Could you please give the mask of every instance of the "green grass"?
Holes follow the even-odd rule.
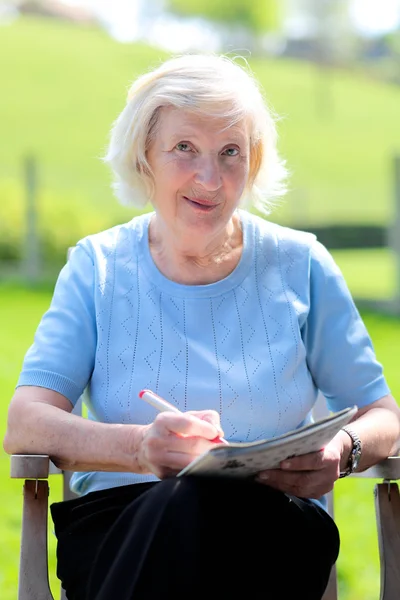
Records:
[[[95,202],[109,198],[109,173],[100,160],[106,146],[110,126],[124,105],[127,87],[132,80],[152,63],[156,63],[164,56],[163,52],[138,45],[133,46],[118,44],[98,29],[78,28],[62,22],[30,18],[24,18],[1,30],[0,45],[0,69],[6,82],[0,101],[2,141],[0,145],[0,162],[3,170],[16,175],[20,167],[20,160],[27,152],[37,156],[41,166],[40,176],[43,186],[53,189],[77,192]]]
[[[100,159],[107,144],[110,126],[124,105],[127,87],[137,75],[167,56],[163,51],[136,44],[118,44],[96,29],[78,28],[61,22],[23,18],[9,26],[0,28],[0,68],[3,84],[0,99],[0,178],[20,178],[21,160],[26,153],[33,153],[39,159],[41,186],[65,203],[71,197],[109,215],[126,215],[113,199],[109,188],[110,174]],[[279,125],[282,153],[292,174],[288,199],[273,216],[281,222],[309,223],[362,221],[386,223],[391,216],[391,155],[399,151],[400,123],[398,112],[400,88],[365,79],[359,75],[338,70],[321,74],[312,66],[301,62],[250,58],[249,62],[262,84],[272,106],[283,118]],[[328,99],[326,112],[317,108],[324,94]]]
[[[378,597],[379,581],[377,542],[373,500],[373,480],[368,481],[347,479],[339,482],[335,495],[335,514],[342,538],[342,549],[338,564],[338,569],[342,594],[340,600],[374,600]],[[24,354],[33,339],[34,332],[41,315],[49,305],[51,292],[44,290],[30,290],[9,286],[0,286],[0,393],[0,438],[4,436],[8,401],[12,395]],[[0,547],[0,586],[2,600],[15,600],[16,596],[21,514],[21,481],[9,479],[9,457],[0,450],[0,477],[2,493],[1,513],[2,521],[2,543]],[[384,365],[387,379],[394,395],[400,398],[400,375],[396,350],[400,333],[400,320],[365,313],[364,318],[371,335],[377,355]],[[56,598],[59,590],[58,582],[55,576],[55,541],[50,527],[50,563],[51,585]],[[56,501],[61,499],[60,478],[54,475],[51,479],[51,500]]]

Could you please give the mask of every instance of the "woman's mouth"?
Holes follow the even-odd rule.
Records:
[[[198,198],[192,198],[184,196],[184,198],[192,207],[202,211],[205,212],[209,212],[217,206],[218,205],[214,202],[206,199]]]

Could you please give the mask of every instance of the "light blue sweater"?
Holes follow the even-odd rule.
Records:
[[[241,259],[235,270],[223,280],[209,285],[181,285],[165,278],[156,267],[149,252],[148,235],[149,213],[127,223],[88,237],[79,242],[59,277],[51,305],[38,327],[33,344],[26,355],[18,384],[41,386],[58,391],[75,404],[87,385],[90,394],[89,418],[111,423],[147,424],[155,418],[155,410],[137,397],[142,387],[151,389],[184,411],[208,408],[219,411],[226,439],[234,441],[251,441],[278,435],[309,422],[319,388],[327,399],[329,408],[334,411],[356,404],[361,408],[389,393],[380,365],[375,358],[371,342],[340,272],[327,250],[310,234],[279,226],[240,210],[245,243]],[[73,474],[72,489],[78,494],[158,478],[130,473],[91,472]]]

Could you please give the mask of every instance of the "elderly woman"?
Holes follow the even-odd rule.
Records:
[[[115,171],[117,196],[142,207],[149,201],[155,209],[124,224],[80,240],[59,277],[50,308],[43,317],[25,360],[11,405],[4,447],[8,453],[46,453],[61,468],[73,470],[72,487],[79,498],[51,505],[58,543],[58,573],[70,600],[142,599],[203,597],[236,598],[321,599],[340,546],[337,528],[325,509],[324,497],[341,475],[368,468],[394,451],[399,435],[399,411],[386,382],[369,337],[340,272],[326,249],[310,234],[278,226],[243,209],[250,202],[267,213],[272,200],[284,192],[285,169],[277,154],[275,122],[250,71],[225,57],[185,56],[171,59],[133,83],[126,106],[114,125],[106,159]],[[340,431],[323,450],[281,463],[281,468],[262,472],[252,481],[175,475],[223,435],[230,441],[252,441],[278,435],[309,422],[318,394],[323,393],[332,412],[357,404],[358,412],[350,427]],[[137,397],[142,388],[150,388],[182,411],[158,413]],[[83,390],[88,389],[89,419],[70,414]]]

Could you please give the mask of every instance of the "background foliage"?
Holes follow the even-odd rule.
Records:
[[[228,26],[233,24],[242,27],[247,27],[256,33],[262,33],[277,26],[279,17],[279,8],[277,0],[266,0],[255,2],[248,2],[241,0],[220,0],[217,2],[213,0],[167,0],[166,8],[179,15],[191,17],[202,17]]]
[[[138,44],[118,44],[96,28],[77,28],[63,22],[53,22],[50,28],[45,20],[24,18],[0,32],[0,70],[6,83],[0,98],[0,259],[20,256],[24,229],[23,219],[25,198],[22,162],[26,155],[34,155],[38,164],[39,188],[38,198],[39,222],[46,258],[60,265],[64,261],[66,245],[71,245],[84,235],[130,218],[136,212],[118,205],[110,190],[111,174],[101,160],[107,145],[110,127],[124,105],[127,89],[136,75],[156,65],[168,55],[163,51]],[[400,121],[397,117],[400,103],[400,88],[368,79],[340,70],[321,73],[311,64],[290,60],[249,59],[249,63],[262,84],[270,104],[279,116],[280,148],[291,172],[289,192],[284,202],[274,210],[272,217],[275,221],[307,227],[314,223],[388,223],[392,213],[392,155],[400,148]],[[328,90],[330,101],[328,113],[321,113],[318,108],[321,89]]]

